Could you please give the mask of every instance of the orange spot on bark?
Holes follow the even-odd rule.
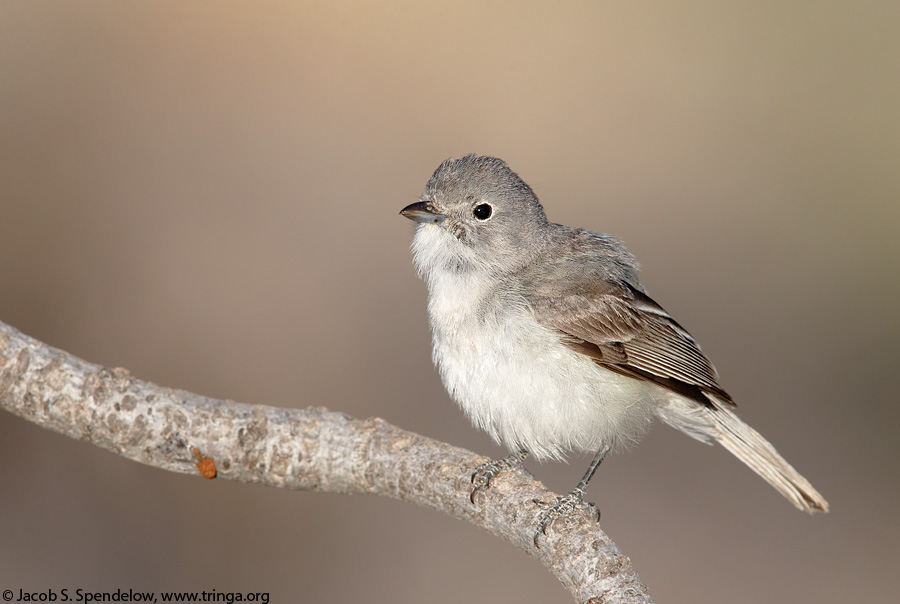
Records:
[[[193,447],[190,449],[197,458],[196,467],[202,476],[208,479],[214,479],[217,475],[217,470],[214,461],[210,458],[203,455],[197,448]]]

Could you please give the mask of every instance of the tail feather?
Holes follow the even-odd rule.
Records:
[[[757,432],[745,423],[722,402],[712,395],[707,395],[712,404],[712,408],[704,408],[705,413],[714,425],[714,432],[710,435],[765,480],[795,505],[799,509],[808,513],[827,512],[829,507],[825,498],[777,452],[774,447]]]

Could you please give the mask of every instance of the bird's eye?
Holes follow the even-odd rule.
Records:
[[[481,220],[487,220],[491,216],[492,212],[492,208],[489,204],[483,203],[478,205],[473,208],[473,214],[476,219]]]

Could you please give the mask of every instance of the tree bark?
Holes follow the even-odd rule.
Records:
[[[536,549],[531,537],[542,510],[532,500],[550,501],[556,495],[522,470],[504,472],[470,502],[472,470],[486,458],[401,429],[378,418],[358,419],[319,407],[288,409],[218,400],[136,379],[125,369],[100,367],[31,338],[0,322],[0,407],[40,426],[95,445],[135,461],[166,470],[292,489],[387,496],[435,509],[488,530],[541,561],[558,578],[578,602],[617,604],[651,602],[650,595],[624,554],[587,514],[573,514],[553,524]]]

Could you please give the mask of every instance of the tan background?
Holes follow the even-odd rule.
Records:
[[[217,397],[284,406],[323,405],[361,417],[376,415],[412,430],[495,456],[501,454],[448,400],[430,363],[423,285],[414,274],[408,250],[413,225],[399,216],[442,159],[474,151],[502,156],[536,189],[552,220],[616,234],[639,256],[647,289],[700,339],[747,418],[830,499],[832,514],[806,518],[722,449],[705,447],[660,426],[635,450],[605,462],[588,494],[602,507],[604,528],[626,550],[659,603],[861,602],[891,599],[898,591],[900,280],[900,3],[884,2],[583,2],[551,6],[546,2],[151,2],[2,0],[0,15],[0,320],[94,362],[128,368],[139,377]],[[269,591],[273,602],[416,602],[569,601],[561,587],[531,559],[477,529],[394,500],[292,492],[163,473],[47,432],[4,413],[0,423],[0,589],[112,589]],[[588,461],[530,466],[552,489],[571,489]]]

